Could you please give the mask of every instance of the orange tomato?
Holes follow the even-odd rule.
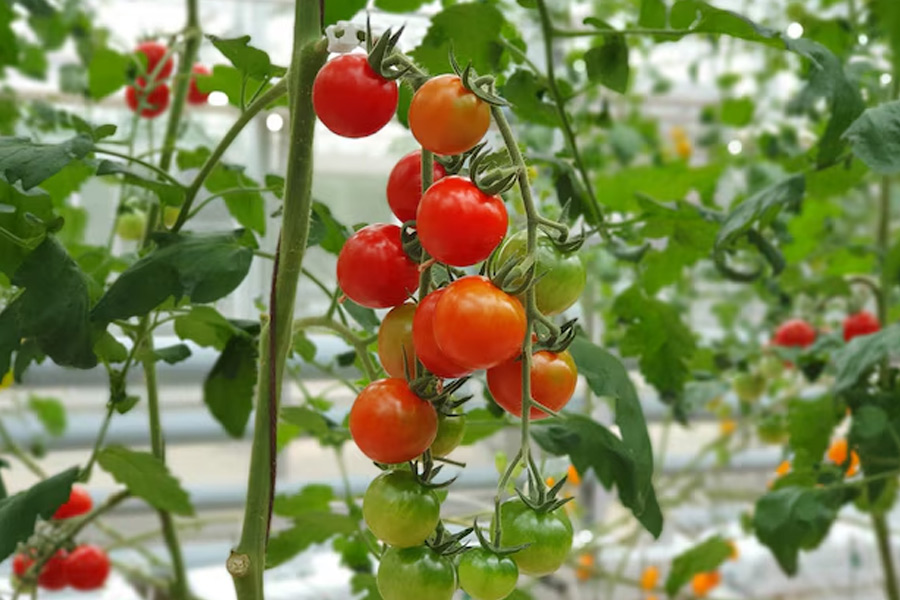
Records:
[[[832,443],[827,452],[826,456],[832,462],[840,466],[847,462],[848,447],[848,443],[845,438],[841,438]],[[856,452],[851,450],[850,453],[850,463],[846,470],[846,475],[851,477],[857,473],[859,468],[859,458]]]
[[[640,579],[640,589],[647,591],[654,589],[657,585],[660,573],[658,567],[651,565],[645,568],[642,573]]]
[[[573,465],[568,466],[567,477],[569,478],[567,479],[568,483],[574,486],[578,486],[581,482],[580,475]]]
[[[698,597],[703,598],[721,582],[721,574],[717,571],[710,571],[712,572],[698,573],[692,579],[692,587],[694,594]]]

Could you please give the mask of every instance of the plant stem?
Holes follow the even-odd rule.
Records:
[[[880,556],[885,578],[884,584],[887,600],[896,600],[900,599],[900,589],[898,585],[895,567],[893,563],[892,554],[890,543],[890,533],[886,519],[884,515],[872,513],[872,523],[874,527]]]
[[[290,145],[287,162],[281,234],[273,274],[267,339],[262,343],[257,401],[247,498],[241,539],[228,561],[227,566],[233,577],[238,600],[264,600],[263,570],[270,526],[276,467],[275,433],[285,361],[290,347],[297,286],[307,243],[311,210],[312,148],[315,119],[311,98],[312,84],[327,55],[327,49],[320,36],[320,0],[296,0],[292,61],[285,83],[280,83],[256,100],[252,106],[271,103],[278,85],[287,85],[290,103]]]
[[[191,213],[191,207],[205,180],[217,165],[227,149],[245,127],[256,115],[270,104],[285,94],[288,86],[287,78],[283,78],[253,102],[247,108],[238,118],[213,151],[196,176],[187,190],[184,203],[172,230],[176,232],[181,229]]]
[[[118,157],[139,165],[147,169],[152,171],[170,183],[179,187],[183,187],[181,183],[166,171],[159,167],[150,163],[137,158],[128,156],[127,154],[114,151],[103,148],[95,147],[93,152]]]
[[[360,358],[366,376],[373,381],[378,378],[378,370],[372,362],[367,350],[368,340],[360,338],[348,327],[330,318],[322,316],[323,317],[310,317],[296,320],[294,323],[294,329],[304,329],[316,327],[327,329],[335,333],[355,349],[357,354]]]
[[[80,477],[81,481],[88,481],[89,479],[98,454],[104,441],[115,409],[111,401],[107,408],[107,413],[102,424],[96,440],[95,441],[92,452],[87,464],[82,470]]]
[[[188,93],[191,72],[201,40],[201,33],[198,15],[198,0],[186,0],[187,15],[183,47],[178,62],[178,70],[175,76],[175,82],[167,127],[160,157],[160,167],[164,172],[169,170],[174,153],[183,111]]]
[[[590,176],[583,161],[572,127],[565,109],[565,105],[555,77],[555,58],[553,54],[553,39],[560,33],[554,30],[546,4],[546,0],[537,0],[537,6],[539,11],[543,36],[546,63],[548,87],[556,107],[566,144],[583,181],[588,198],[586,209],[589,213],[589,221],[597,224],[601,235],[606,236],[603,226],[603,214],[599,206]],[[527,175],[524,183],[527,185]]]
[[[46,479],[47,475],[45,471],[12,439],[2,420],[0,420],[0,440],[4,445],[4,449],[14,456],[30,471],[36,476],[41,479]]]

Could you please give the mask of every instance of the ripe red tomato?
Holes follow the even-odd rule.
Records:
[[[792,319],[782,323],[777,329],[773,341],[774,345],[789,347],[808,347],[814,343],[817,335],[815,330],[809,323],[802,319]]]
[[[422,196],[422,173],[421,150],[416,150],[401,158],[391,171],[387,186],[387,199],[393,213],[402,222],[416,219],[416,211]],[[437,162],[433,163],[433,183],[445,176],[446,172],[443,166]]]
[[[312,92],[314,109],[318,117],[329,130],[344,137],[357,138],[371,135],[383,128],[391,119],[396,111],[399,97],[397,83],[383,78],[373,70],[365,54],[345,54],[330,61],[320,70],[315,79]]]
[[[153,118],[160,115],[167,109],[170,99],[170,91],[168,85],[159,82],[149,93],[145,93],[146,86],[144,78],[137,78],[135,85],[126,87],[126,102],[132,111],[137,111],[143,99],[144,108],[140,112],[141,116],[147,118]]]
[[[70,496],[67,502],[60,506],[54,514],[53,519],[57,520],[66,519],[79,516],[85,514],[91,510],[93,506],[92,498],[86,490],[78,485],[71,488]]]
[[[67,554],[65,550],[59,549],[55,555],[48,560],[42,568],[38,577],[38,585],[43,588],[49,590],[59,590],[64,588],[68,585],[68,581],[66,571],[66,564]]]
[[[472,370],[458,364],[445,355],[438,345],[434,335],[434,313],[436,305],[444,293],[446,288],[433,291],[420,301],[416,308],[413,321],[413,345],[418,358],[428,371],[439,377],[446,378],[457,378],[468,374]]]
[[[101,588],[105,583],[110,572],[110,561],[106,553],[99,547],[88,545],[83,545],[76,548],[65,561],[66,575],[69,585],[78,590],[87,591]]]
[[[521,303],[492,284],[485,276],[467,276],[450,283],[434,309],[433,324],[434,337],[441,351],[453,361],[472,370],[488,369],[514,357],[520,352],[526,330],[526,315]]]
[[[460,267],[469,266],[487,259],[506,234],[508,223],[508,216],[505,206],[499,197],[487,195],[476,187],[470,179],[458,176],[450,176],[437,181],[423,195],[416,214],[416,227],[422,247],[434,258],[443,263]]]
[[[867,335],[880,331],[880,324],[878,318],[868,311],[860,311],[860,312],[847,316],[843,324],[843,336],[846,343],[855,337]]]
[[[21,554],[16,554],[13,560],[13,572],[15,576],[21,578],[35,562],[33,558],[20,553]]]
[[[386,315],[381,324],[378,334],[378,354],[382,365],[389,376],[398,378],[405,379],[404,357],[410,377],[415,377],[415,353],[412,334],[413,318],[417,307],[413,304],[404,304],[393,309]]]
[[[201,91],[197,86],[196,76],[190,76],[187,98],[188,104],[197,105],[205,104],[208,99],[209,93]],[[211,71],[203,65],[199,64],[195,64],[192,68],[192,73],[195,75],[210,75]]]
[[[531,397],[537,402],[554,411],[559,411],[568,403],[574,393],[577,381],[577,370],[571,355],[568,351],[557,353],[546,351],[539,351],[533,355],[530,378],[531,384]],[[516,357],[488,370],[487,379],[489,389],[496,402],[508,412],[518,417],[522,415],[522,360]],[[550,415],[533,406],[530,410],[530,418],[537,421]]]
[[[157,42],[152,41],[148,41],[140,44],[136,47],[135,52],[144,54],[147,59],[146,73],[149,75],[153,73],[168,51],[167,47]],[[170,76],[174,68],[173,58],[170,56],[160,68],[154,79],[161,80]]]
[[[358,230],[345,244],[340,252],[337,263],[337,277],[340,287],[347,296],[360,305],[372,308],[386,308],[402,304],[417,290],[419,282],[418,266],[403,252],[400,227],[390,224],[373,224]]]
[[[475,146],[486,133],[490,124],[490,107],[462,85],[461,79],[455,75],[445,74],[430,79],[417,90],[412,99],[408,115],[410,129],[418,142],[425,148],[437,154],[450,155],[463,153]]]
[[[373,461],[390,464],[402,463],[414,459],[428,449],[437,434],[437,414],[432,404],[420,398],[413,393],[404,379],[389,378],[373,382],[360,392],[352,407],[349,418],[349,429],[354,440],[362,452]]]

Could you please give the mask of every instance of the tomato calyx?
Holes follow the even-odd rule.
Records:
[[[526,506],[537,513],[552,513],[574,499],[573,497],[563,498],[557,496],[567,482],[568,475],[564,476],[557,482],[553,486],[548,488],[535,468],[528,468],[528,474],[530,485],[530,494],[525,494],[520,488],[516,488],[516,492],[518,496]]]
[[[415,228],[415,220],[405,221],[401,226],[401,245],[404,252],[413,262],[420,264],[420,271],[423,267],[423,261],[425,254]]]
[[[461,68],[451,47],[449,54],[449,59],[452,69],[462,82],[463,86],[481,100],[493,106],[508,106],[508,102],[503,98],[494,93],[494,77],[489,75],[478,76],[474,69],[471,61],[468,62],[465,68]]]
[[[442,522],[439,522],[434,535],[424,543],[438,555],[450,557],[460,554],[469,548],[461,542],[463,539],[473,532],[473,527],[468,527],[455,534],[449,534]]]
[[[487,195],[496,196],[510,189],[516,182],[520,171],[511,164],[508,153],[505,149],[497,152],[491,152],[486,143],[482,143],[474,148],[469,165],[469,175],[474,185]]]
[[[451,409],[458,408],[472,396],[450,402],[452,395],[457,392],[467,383],[469,376],[465,376],[446,384],[441,378],[430,374],[413,379],[409,383],[410,389],[419,397],[434,404],[436,408],[444,408],[445,406]]]
[[[575,328],[578,319],[572,319],[558,326],[545,316],[539,314],[538,318],[535,322],[536,328],[537,339],[533,345],[533,352],[544,350],[556,353],[560,353],[568,349],[578,333]]]
[[[392,56],[405,27],[401,26],[395,33],[389,28],[379,38],[373,45],[373,37],[370,23],[367,19],[367,30],[366,39],[369,63],[374,72],[388,80],[397,80],[401,78],[410,76],[413,67],[409,65],[399,68],[395,61],[389,60]]]
[[[531,546],[530,543],[507,547],[503,547],[500,543],[499,529],[493,528],[492,533],[495,539],[492,541],[486,537],[478,523],[478,518],[476,517],[474,523],[474,531],[479,542],[482,548],[500,557],[506,557],[514,554]]]
[[[496,268],[491,267],[496,261],[490,258],[485,262],[486,274],[495,286],[509,295],[517,296],[526,292],[536,281],[537,276],[536,261],[534,256],[525,255],[521,257],[512,257]]]

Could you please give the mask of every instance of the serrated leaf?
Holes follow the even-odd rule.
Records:
[[[0,137],[0,174],[4,175],[8,183],[13,184],[20,181],[24,190],[29,190],[58,172],[74,160],[83,159],[93,148],[93,138],[86,134],[79,134],[63,142],[56,144],[45,144],[33,142],[27,138],[11,137]]]
[[[432,17],[428,30],[420,45],[411,52],[411,57],[431,74],[447,73],[452,71],[448,58],[452,40],[453,51],[460,64],[464,65],[471,61],[478,74],[501,72],[505,66],[504,46],[499,39],[505,20],[499,9],[495,5],[484,3],[462,3],[447,6],[440,12]]]
[[[36,521],[39,517],[48,521],[59,507],[68,500],[72,485],[78,477],[79,471],[77,466],[37,483],[28,490],[0,500],[0,561],[4,560],[14,553],[18,544],[28,539],[34,531]]]
[[[214,66],[211,75],[197,78],[197,86],[199,90],[205,92],[220,91],[226,94],[229,100],[229,104],[238,108],[242,108],[242,93],[244,93],[243,103],[246,103],[259,89],[261,94],[269,90],[272,85],[251,77],[247,78],[239,69],[228,65],[220,64]],[[281,99],[273,102],[272,106],[287,104],[284,96]]]
[[[254,339],[236,335],[230,339],[204,382],[204,401],[216,419],[232,437],[239,438],[243,436],[253,407],[253,394],[257,379],[257,343]]]
[[[834,387],[835,393],[840,394],[849,390],[858,383],[863,376],[886,357],[900,353],[900,324],[893,324],[876,333],[854,338],[843,348],[834,354],[833,358],[838,371],[836,377]]]
[[[181,234],[159,233],[154,235],[157,247],[126,270],[110,287],[92,311],[92,319],[101,323],[147,314],[171,297],[177,300],[188,298],[194,303],[208,303],[228,295],[242,282],[250,267],[254,251],[241,242],[245,232],[238,231],[221,234]]]
[[[805,190],[805,179],[803,175],[794,175],[754,194],[739,204],[726,218],[717,236],[715,244],[717,248],[725,247],[735,242],[740,236],[748,231],[757,221],[760,227],[764,227],[773,221],[782,208],[789,206],[797,206],[802,201]]]
[[[129,56],[105,47],[94,49],[88,68],[88,90],[93,100],[99,100],[115,92],[126,85],[128,67],[132,64]]]
[[[556,106],[544,98],[549,98],[549,89],[545,82],[539,80],[533,72],[523,69],[517,69],[509,78],[503,86],[502,91],[503,97],[510,102],[513,111],[522,119],[534,123],[553,127],[559,125],[559,117]]]
[[[28,401],[29,409],[35,414],[46,430],[51,436],[58,437],[65,432],[67,424],[66,412],[62,403],[57,398],[31,396]]]
[[[732,548],[728,541],[720,536],[714,536],[681,553],[673,559],[671,569],[665,583],[665,590],[670,597],[675,596],[682,587],[691,580],[694,575],[715,570],[728,559],[732,552]]]
[[[282,564],[314,544],[322,543],[337,535],[346,535],[355,531],[358,527],[356,520],[346,515],[337,514],[325,511],[310,511],[294,516],[294,526],[289,529],[279,532],[270,539],[266,559],[266,568],[272,568]]]
[[[335,219],[329,207],[321,202],[313,201],[308,242],[308,246],[319,246],[330,254],[338,255],[345,242],[353,232],[347,227]]]
[[[0,179],[0,272],[12,277],[27,255],[43,241],[48,227],[55,219],[51,198],[42,190],[32,190],[26,193]]]
[[[214,308],[207,306],[193,306],[189,313],[177,317],[174,321],[174,329],[179,338],[192,341],[203,347],[213,347],[221,351],[233,336],[243,334],[242,330],[234,325]]]
[[[828,447],[834,427],[838,424],[841,414],[837,412],[833,400],[829,395],[814,399],[795,398],[788,402],[788,414],[790,443],[795,455],[793,460],[794,468],[799,471],[810,469],[820,462]]]
[[[588,79],[593,82],[599,83],[608,88],[623,95],[627,90],[630,75],[629,54],[628,45],[623,35],[604,35],[602,44],[588,49],[584,54],[584,58]]]
[[[127,487],[133,495],[143,499],[155,508],[184,516],[191,516],[195,513],[188,494],[184,491],[176,478],[172,476],[165,464],[149,453],[136,451],[119,446],[109,446],[100,451],[96,462],[118,482]]]
[[[262,80],[268,77],[284,75],[286,69],[272,65],[267,53],[249,44],[251,38],[249,35],[230,39],[223,39],[213,35],[206,36],[220,52],[240,71],[255,79]]]
[[[753,519],[753,527],[759,541],[769,547],[784,572],[790,576],[797,572],[799,551],[816,548],[825,538],[842,505],[852,498],[854,491],[849,488],[817,488],[785,487],[766,494],[757,501]]]
[[[866,110],[847,129],[843,136],[850,142],[853,153],[871,169],[877,173],[885,175],[900,173],[900,101],[892,101]]]
[[[320,511],[328,512],[330,503],[335,499],[333,490],[329,485],[319,484],[312,484],[303,487],[300,491],[294,494],[278,494],[275,498],[273,510],[275,514],[285,517],[291,517],[298,516],[304,513]]]

